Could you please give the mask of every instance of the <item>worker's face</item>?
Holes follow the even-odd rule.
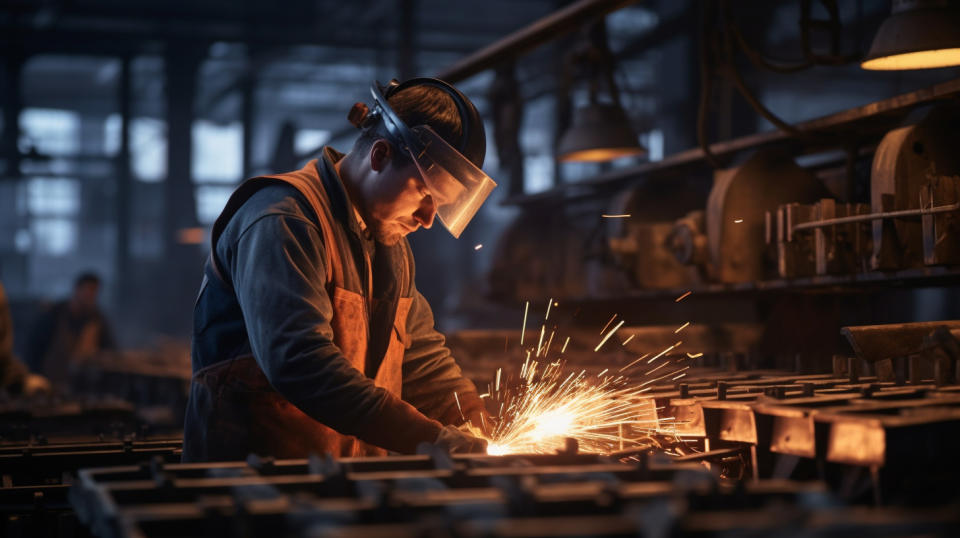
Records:
[[[366,182],[364,191],[365,219],[377,240],[388,245],[394,245],[408,234],[420,228],[431,228],[437,211],[435,198],[425,184],[415,164],[408,158],[397,158],[392,147],[384,139],[374,143],[369,153],[371,176],[371,181]]]

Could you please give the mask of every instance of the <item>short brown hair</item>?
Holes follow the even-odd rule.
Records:
[[[419,85],[403,89],[390,96],[388,102],[393,110],[408,127],[427,125],[452,146],[457,147],[462,134],[462,125],[459,111],[455,102],[449,94],[440,88],[426,85]],[[352,150],[361,153],[366,153],[377,139],[385,139],[395,146],[395,142],[388,133],[381,118],[371,125],[364,127]],[[407,158],[406,154],[401,157]]]

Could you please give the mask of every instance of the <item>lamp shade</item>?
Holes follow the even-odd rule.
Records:
[[[624,111],[619,105],[604,103],[593,103],[576,110],[571,127],[562,136],[558,146],[558,157],[563,162],[601,162],[628,156],[644,155],[647,150],[639,144],[637,135],[633,130]]]
[[[936,68],[960,65],[960,11],[954,1],[918,0],[894,0],[892,15],[882,23],[872,43],[870,50],[861,67],[868,70],[903,70]]]

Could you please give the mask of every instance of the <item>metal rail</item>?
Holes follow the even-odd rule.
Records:
[[[827,219],[802,223],[792,227],[792,231],[821,228],[835,225],[886,219],[919,216],[931,214],[945,213],[960,210],[960,203],[953,204],[931,208],[925,208],[902,210],[850,216]]]

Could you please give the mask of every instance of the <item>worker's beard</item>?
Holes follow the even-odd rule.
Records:
[[[387,246],[395,246],[403,239],[406,234],[402,232],[403,228],[395,223],[391,222],[385,222],[374,219],[371,223],[371,231],[376,241]]]

